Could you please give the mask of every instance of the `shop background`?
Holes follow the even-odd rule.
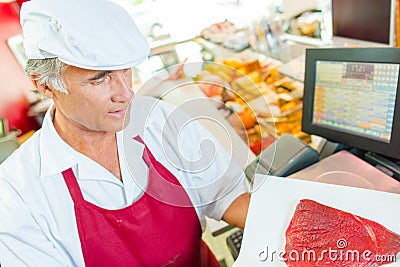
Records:
[[[3,117],[7,119],[11,129],[17,129],[21,131],[21,134],[25,133],[33,129],[37,129],[39,125],[35,118],[27,116],[27,113],[29,105],[36,98],[32,91],[33,86],[26,75],[22,67],[18,62],[8,45],[7,40],[11,37],[21,33],[21,27],[19,23],[19,7],[23,1],[21,1],[6,3],[0,3],[0,75],[0,117]]]
[[[268,6],[284,6],[282,16],[290,17],[302,11],[316,7],[321,0],[303,0],[299,1],[285,0],[269,0],[265,1],[257,0],[209,0],[201,1],[193,0],[189,1],[179,0],[113,0],[127,8],[136,21],[138,26],[147,37],[151,38],[166,35],[173,40],[182,40],[194,37],[204,28],[213,23],[228,19],[240,27],[248,25],[254,19],[267,15]],[[37,130],[40,126],[36,119],[27,115],[29,105],[38,98],[32,91],[33,88],[20,63],[12,52],[7,42],[9,38],[21,34],[21,28],[19,22],[19,8],[25,0],[0,0],[0,53],[1,57],[0,64],[0,117],[6,118],[11,129],[17,129],[23,134],[32,130]]]

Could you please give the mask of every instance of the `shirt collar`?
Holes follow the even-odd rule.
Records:
[[[106,169],[101,167],[95,162],[84,155],[76,151],[61,138],[55,128],[53,122],[53,116],[55,108],[53,104],[46,113],[43,122],[41,131],[39,147],[40,153],[40,177],[42,178],[61,173],[63,171],[70,168],[75,168],[77,179],[108,180],[116,182],[121,182],[114,178]],[[129,170],[129,172],[123,172],[123,176],[137,176],[134,174],[137,170],[140,173],[146,172],[142,157],[144,146],[132,138],[143,132],[136,127],[131,127],[117,133],[117,140],[121,169],[124,170]],[[135,167],[127,162],[136,162]],[[129,151],[124,149],[129,147]],[[140,161],[142,164],[137,165]],[[134,169],[134,173],[130,172]]]

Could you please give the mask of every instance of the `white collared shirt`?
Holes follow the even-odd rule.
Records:
[[[148,168],[142,159],[143,145],[132,139],[139,133],[155,157],[159,161],[173,173],[185,188],[194,205],[203,229],[205,225],[205,216],[219,220],[227,208],[236,197],[248,190],[242,171],[208,131],[181,111],[155,98],[136,96],[133,102],[131,113],[131,121],[127,128],[117,134],[118,149],[123,182],[97,163],[72,148],[60,138],[53,125],[51,111],[47,112],[42,127],[0,166],[0,262],[2,267],[13,266],[84,266],[72,200],[61,173],[72,166],[85,199],[90,202],[107,209],[116,209],[126,207],[140,197],[146,185]],[[108,240],[104,240],[105,247]]]

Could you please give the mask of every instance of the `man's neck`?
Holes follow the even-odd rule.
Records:
[[[62,123],[63,119],[58,117],[56,111],[53,117],[54,126],[61,138],[75,150],[88,157],[104,167],[120,180],[122,180],[119,163],[118,150],[117,146],[116,133],[112,132],[93,131],[79,127],[77,127],[71,123]]]
[[[55,112],[53,118],[53,123],[56,130],[62,139],[77,151],[82,153],[92,151],[90,150],[98,151],[100,147],[104,146],[106,147],[112,144],[116,144],[116,134],[112,132],[95,131],[76,126],[72,123],[64,123],[64,119]]]

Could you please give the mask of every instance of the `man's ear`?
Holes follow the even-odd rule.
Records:
[[[36,74],[30,74],[30,78],[35,88],[43,95],[48,98],[52,99],[53,97],[53,93],[52,89],[45,84],[39,84],[38,79],[37,80],[38,75]]]

